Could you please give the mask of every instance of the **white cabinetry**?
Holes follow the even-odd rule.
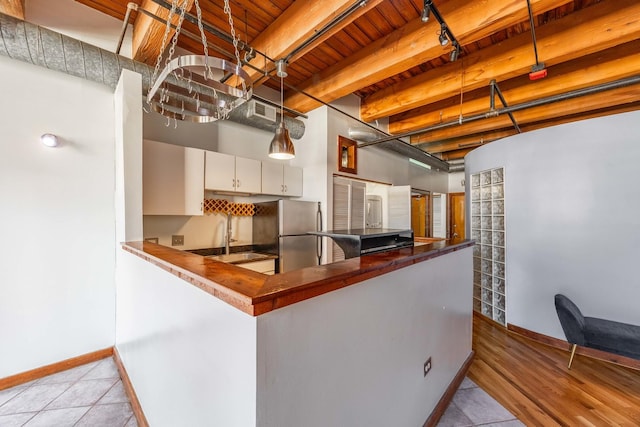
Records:
[[[293,167],[276,163],[262,162],[262,193],[267,194],[280,195],[296,197],[302,196],[303,190],[303,171],[301,168]]]
[[[262,193],[261,178],[261,162],[257,160],[249,159],[221,153],[206,151],[205,174],[205,186],[206,190],[251,193]]]
[[[285,193],[285,195],[292,196],[301,197],[303,193],[303,170],[300,168],[283,165],[283,182]]]
[[[143,215],[203,215],[204,181],[204,164],[205,154],[204,150],[157,142],[144,139],[143,148]]]

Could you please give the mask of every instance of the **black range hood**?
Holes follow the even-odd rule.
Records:
[[[343,250],[346,259],[373,253],[380,252],[406,247],[413,246],[414,242],[414,236],[412,230],[373,228],[367,229],[335,230],[312,232],[308,232],[311,234],[332,238],[339,247]]]

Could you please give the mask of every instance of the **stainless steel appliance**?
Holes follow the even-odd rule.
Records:
[[[343,251],[346,259],[374,253],[414,246],[414,237],[413,230],[373,228],[366,229],[336,230],[311,232],[311,234],[328,237],[332,238],[335,242]]]
[[[255,251],[277,255],[276,273],[282,273],[310,266],[319,265],[322,254],[321,238],[306,233],[321,230],[322,219],[319,202],[315,202],[284,200],[279,201],[255,203],[256,212],[253,218],[253,245]]]

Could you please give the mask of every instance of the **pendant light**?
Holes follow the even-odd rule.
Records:
[[[285,160],[293,159],[295,156],[295,150],[292,142],[289,136],[289,132],[284,123],[283,100],[283,78],[287,76],[285,60],[278,60],[276,64],[277,68],[277,74],[281,79],[281,119],[270,145],[269,150],[269,157],[274,159]]]

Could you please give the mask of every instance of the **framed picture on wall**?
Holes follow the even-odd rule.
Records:
[[[342,136],[338,136],[338,171],[354,174],[357,174],[357,142],[348,138]]]

